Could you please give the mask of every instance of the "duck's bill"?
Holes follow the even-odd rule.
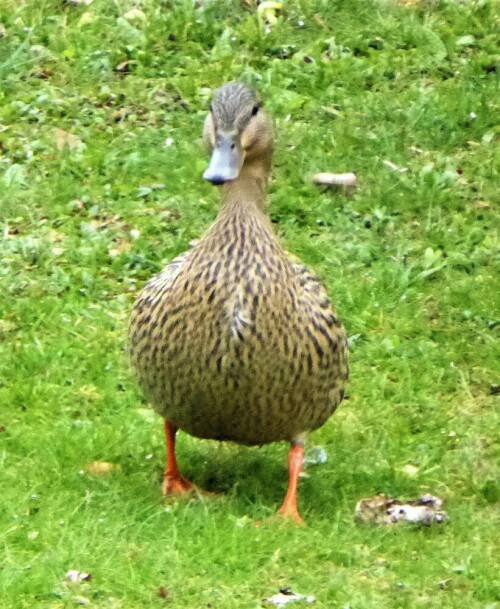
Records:
[[[238,177],[243,163],[243,152],[234,137],[220,137],[216,147],[213,150],[209,166],[202,176],[214,185],[221,185],[234,180]]]

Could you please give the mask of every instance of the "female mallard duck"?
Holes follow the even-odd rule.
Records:
[[[265,197],[273,147],[272,127],[254,91],[242,83],[229,83],[217,90],[204,126],[204,135],[212,151],[211,161],[203,177],[213,184],[224,185],[222,207],[213,225],[193,249],[177,257],[141,291],[133,310],[130,326],[130,346],[133,365],[143,388],[154,409],[165,418],[167,457],[163,485],[164,494],[186,492],[194,486],[179,473],[175,453],[176,430],[181,429],[196,437],[256,445],[285,440],[291,442],[289,457],[289,486],[280,513],[301,522],[297,507],[297,485],[303,459],[304,434],[322,426],[333,413],[342,399],[348,376],[346,333],[332,308],[324,287],[307,268],[291,262],[274,234],[266,209]]]

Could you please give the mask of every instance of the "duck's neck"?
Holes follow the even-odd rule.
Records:
[[[244,207],[249,209],[256,208],[263,212],[265,211],[265,200],[270,168],[270,161],[260,159],[251,163],[245,163],[241,170],[237,179],[223,186],[222,207],[221,213],[229,213],[234,212],[236,208]]]
[[[245,163],[237,179],[223,186],[222,199],[222,205],[217,218],[205,237],[203,255],[206,250],[220,253],[221,247],[226,246],[232,252],[229,256],[238,255],[244,255],[245,250],[257,251],[261,248],[277,247],[265,201],[270,163],[263,163],[259,158],[259,162]],[[235,254],[233,251],[234,244],[239,244]]]

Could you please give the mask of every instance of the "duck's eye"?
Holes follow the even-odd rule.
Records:
[[[252,109],[252,116],[254,116],[258,113],[260,105],[259,107],[259,105],[255,105]]]

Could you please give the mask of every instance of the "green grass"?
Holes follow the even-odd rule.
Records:
[[[498,531],[498,321],[499,299],[498,200],[498,17],[489,1],[290,1],[270,35],[258,28],[255,6],[234,2],[94,0],[89,6],[51,1],[4,0],[0,5],[0,224],[0,604],[2,608],[63,609],[88,600],[91,607],[132,609],[149,607],[258,609],[263,599],[286,586],[317,597],[315,609],[482,608],[500,607],[495,541]],[[165,503],[159,491],[164,452],[160,420],[147,410],[130,372],[124,348],[127,321],[137,289],[207,227],[217,212],[218,191],[200,178],[207,161],[199,136],[212,89],[236,77],[258,86],[275,120],[278,136],[274,175],[270,190],[270,211],[285,245],[322,275],[352,340],[349,397],[329,423],[310,437],[310,444],[326,447],[328,463],[310,467],[299,491],[306,528],[268,521],[258,528],[252,523],[273,514],[286,489],[286,445],[248,449],[179,437],[179,456],[184,472],[202,487],[221,492],[220,498]],[[442,497],[451,519],[443,526],[386,528],[358,524],[353,517],[356,500],[377,492],[409,499],[427,491]],[[356,171],[360,186],[354,194],[323,192],[310,182],[314,171]],[[92,477],[84,468],[96,460],[119,465],[111,475]],[[57,149],[55,128],[78,136],[74,149]],[[92,573],[92,581],[74,586],[64,581],[69,568]],[[123,17],[133,7],[141,9],[144,17]],[[127,60],[129,73],[116,72],[116,66]],[[406,171],[393,171],[383,161],[389,161]],[[409,464],[418,469],[412,476],[403,468]]]

